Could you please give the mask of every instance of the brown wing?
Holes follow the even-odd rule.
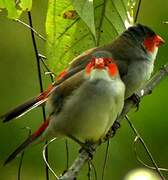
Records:
[[[86,51],[77,57],[73,59],[70,63],[70,67],[68,69],[67,76],[64,78],[67,78],[82,69],[84,69],[93,56],[100,53],[104,54],[105,56],[109,56],[113,58],[113,59],[119,67],[120,75],[122,77],[127,74],[128,68],[128,62],[126,58],[127,56],[127,51],[122,47],[127,45],[125,41],[121,38],[118,38],[113,41],[113,42],[103,46],[93,48]]]
[[[61,78],[57,80],[54,82],[54,86],[60,85],[63,82],[75,74],[79,72],[84,69],[90,60],[91,60],[92,56],[92,52],[96,50],[98,48],[94,48],[90,49],[86,51],[82,54],[75,58],[71,61],[67,70],[66,71],[65,75]]]
[[[92,57],[92,52],[96,51],[97,49],[97,47],[93,48],[92,48],[86,51],[80,55],[74,58],[70,63],[70,69],[72,69],[78,66],[82,66],[80,65],[85,64],[86,65]]]
[[[72,94],[75,89],[77,88],[84,82],[85,78],[84,74],[84,70],[81,71],[77,73],[65,80],[55,88],[55,90],[50,94],[48,103],[49,101],[50,111],[51,109],[50,113],[56,113],[60,112],[63,106],[65,99]]]

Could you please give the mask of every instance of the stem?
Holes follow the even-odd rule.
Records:
[[[135,16],[134,21],[134,25],[137,21],[138,17],[141,4],[141,0],[139,0],[138,5]]]
[[[46,41],[45,37],[44,37],[40,34],[33,28],[29,25],[22,21],[18,19],[14,19],[13,21],[17,22],[23,25],[29,29],[31,29],[34,33],[35,34],[44,41]]]
[[[160,170],[159,169],[159,168],[153,157],[146,144],[142,137],[141,137],[139,133],[132,123],[130,121],[127,115],[125,117],[129,125],[133,131],[136,136],[139,140],[143,146],[151,161],[156,170],[156,171],[161,178],[162,180],[166,180],[165,179]]]
[[[109,140],[108,138],[107,143],[105,154],[105,157],[103,165],[102,176],[102,180],[104,180],[105,169],[106,167],[108,155],[109,147],[109,142],[110,144]]]
[[[21,178],[21,169],[24,155],[24,150],[21,155],[20,162],[19,163],[18,176],[18,180],[22,179]]]
[[[40,62],[39,56],[38,53],[39,55],[38,51],[35,38],[33,29],[33,25],[32,20],[31,13],[32,12],[28,11],[28,16],[29,22],[31,29],[30,28],[32,40],[33,45],[36,58],[37,66],[38,76],[40,88],[40,92],[43,92],[43,85],[41,73]],[[45,168],[46,180],[49,180],[49,170],[47,165],[45,163]],[[47,120],[46,119],[46,115],[44,106],[42,106],[43,121]],[[47,161],[48,163],[48,148],[46,148],[45,155]],[[44,143],[47,144],[47,142]]]

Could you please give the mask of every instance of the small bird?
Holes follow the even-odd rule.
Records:
[[[82,54],[74,59],[70,64],[69,68],[63,71],[56,80],[54,84],[52,85],[45,91],[39,95],[18,106],[5,114],[1,116],[4,122],[10,121],[12,119],[17,118],[23,115],[32,109],[41,105],[44,105],[52,91],[56,92],[57,86],[72,77],[77,75],[80,76],[83,74],[78,72],[82,71],[88,63],[92,58],[97,57],[112,58],[118,66],[120,75],[126,87],[125,98],[126,99],[132,96],[134,92],[144,84],[150,77],[154,67],[154,62],[158,51],[158,47],[164,43],[164,40],[148,27],[144,25],[138,24],[137,25],[130,27],[120,35],[110,44],[99,47],[94,48],[87,51]]]
[[[129,97],[149,79],[153,70],[154,66],[154,62],[158,51],[158,47],[164,43],[164,40],[152,30],[148,27],[144,25],[138,24],[137,25],[130,27],[115,39],[112,43],[99,47],[94,48],[87,51],[73,60],[70,65],[70,67],[67,72],[72,71],[73,69],[85,66],[89,58],[98,54],[105,57],[112,57],[117,65],[119,69],[120,75],[122,79],[126,86],[125,100]]]
[[[124,84],[120,78],[119,72],[117,66],[111,58],[107,58],[101,57],[93,57],[83,70],[77,73],[66,80],[59,85],[48,95],[47,106],[49,112],[49,116],[45,122],[27,139],[11,154],[5,162],[5,164],[9,163],[12,160],[22,151],[29,145],[36,140],[40,142],[51,139],[55,137],[67,137],[71,138],[80,144],[84,144],[86,142],[95,143],[102,139],[107,133],[113,124],[117,117],[121,112],[124,104],[125,88]]]

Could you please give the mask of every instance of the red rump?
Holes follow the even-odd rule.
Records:
[[[46,90],[40,94],[37,98],[38,101],[42,100],[48,97],[49,94],[53,87],[52,85],[49,85],[47,89],[48,90]]]
[[[33,139],[41,135],[48,126],[49,122],[49,118],[47,119],[46,120],[41,126],[40,126],[38,130],[33,133],[32,136]]]
[[[58,80],[62,78],[66,75],[67,71],[66,69],[62,71],[56,78],[56,80]]]
[[[38,101],[43,100],[43,99],[47,98],[53,87],[52,85],[49,85],[46,91],[42,92],[37,98]],[[66,69],[60,73],[56,78],[56,80],[58,80],[62,78],[66,75],[67,71]]]

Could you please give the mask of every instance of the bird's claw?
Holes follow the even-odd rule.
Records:
[[[120,123],[116,121],[113,123],[112,129],[114,132],[115,134],[116,132],[116,131],[119,127],[120,129]]]
[[[93,147],[94,144],[89,141],[87,141],[84,143],[79,140],[71,135],[67,135],[81,146],[81,147],[79,151],[80,154],[84,149],[88,154],[90,159],[93,159],[93,153],[95,150],[94,145]]]
[[[120,123],[116,121],[115,121],[112,126],[112,128],[110,128],[110,129],[106,135],[104,139],[104,141],[105,141],[112,137],[116,134],[117,129],[120,127]]]
[[[95,149],[92,143],[88,142],[86,142],[82,144],[82,148],[78,151],[81,152],[83,150],[85,150],[88,154],[90,159],[93,159],[93,153],[95,150]]]
[[[116,121],[115,121],[112,126],[111,131],[112,129],[111,137],[113,137],[116,133],[117,129],[120,128],[120,123]]]
[[[141,100],[139,96],[138,95],[134,93],[130,98],[132,101],[133,99],[133,103],[134,102],[136,107],[136,111],[140,110],[139,109],[140,100]]]

